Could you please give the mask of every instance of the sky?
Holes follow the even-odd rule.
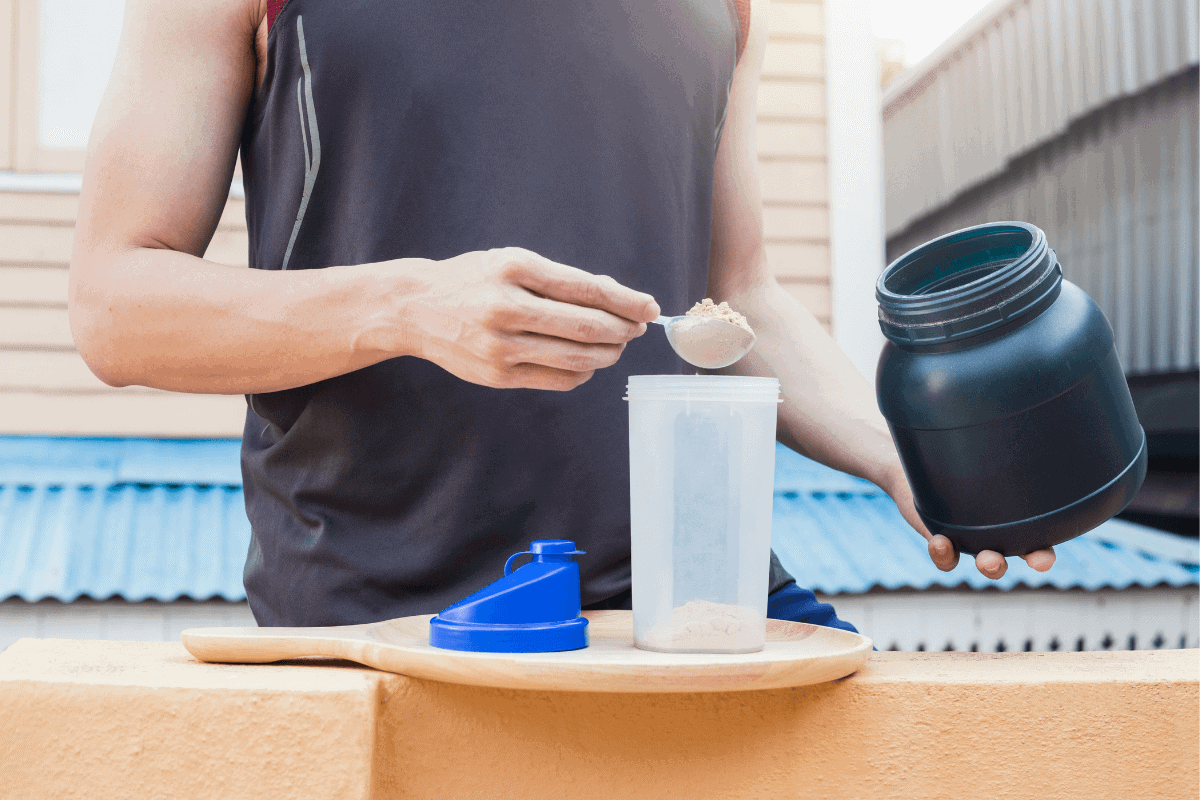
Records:
[[[905,63],[911,66],[929,54],[987,4],[991,0],[870,0],[873,27],[876,37],[902,40],[905,44]]]

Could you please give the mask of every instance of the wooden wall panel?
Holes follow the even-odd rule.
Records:
[[[106,386],[91,373],[76,351],[70,333],[66,310],[68,269],[78,195],[0,192],[0,434],[94,435],[188,437],[235,437],[241,434],[245,405],[242,396],[183,395],[136,387],[118,389]],[[245,265],[247,248],[243,201],[229,200],[208,252],[216,261]]]
[[[15,390],[42,392],[81,392],[102,393],[113,391],[93,375],[74,348],[62,351],[32,350],[0,350],[0,397],[4,391]]]
[[[766,257],[779,281],[826,326],[830,323],[830,269],[826,124],[825,120],[823,7],[820,3],[775,1],[771,3],[769,37],[759,95],[758,146]]]
[[[13,64],[16,72],[15,85],[15,117],[13,127],[13,163],[16,169],[34,172],[80,173],[84,167],[85,153],[83,149],[50,149],[42,147],[38,139],[40,60],[40,0],[13,0],[16,10],[13,19],[15,30],[14,39],[15,57]]]
[[[773,265],[775,274],[780,280],[799,279],[810,281],[827,282],[829,276],[830,254],[828,243],[768,243],[765,248],[769,263]]]
[[[234,198],[230,198],[227,202],[218,224],[218,230],[235,230],[246,231],[245,201]]]
[[[758,99],[759,118],[775,119],[779,118],[823,121],[825,117],[826,103],[823,83],[764,79],[760,84]]]
[[[0,0],[0,170],[12,169],[13,163],[13,132],[15,121],[15,13],[14,0]]]
[[[765,161],[760,164],[760,178],[763,202],[779,201],[789,202],[826,203],[828,198],[828,182],[827,167],[824,162],[812,161]]]
[[[248,266],[248,241],[246,232],[242,230],[231,230],[218,228],[213,237],[205,254],[205,258],[223,264],[242,266]]]
[[[824,49],[822,43],[811,41],[793,41],[782,39],[777,39],[770,42],[764,57],[762,76],[766,78],[805,78],[821,80],[824,75]]]
[[[78,213],[79,199],[78,194],[9,192],[0,192],[0,225],[16,222],[60,223],[73,226]]]
[[[129,389],[95,393],[5,392],[0,396],[0,433],[34,435],[159,437],[164,438],[231,438],[241,436],[246,406],[243,396],[195,395],[163,392],[141,389]]]
[[[23,305],[46,306],[65,306],[67,295],[67,282],[68,270],[58,267],[22,267],[0,266],[0,309],[9,306]]]
[[[824,159],[827,154],[825,128],[824,123],[812,122],[771,121],[758,121],[758,153],[761,158],[780,157],[806,157]]]
[[[43,167],[37,163],[35,155],[38,109],[38,4],[32,0],[13,0],[14,12],[10,17],[13,28],[13,56],[10,62],[14,71],[13,86],[13,118],[11,129],[12,164],[16,169],[35,170]]]
[[[0,224],[0,264],[58,265],[64,266],[69,263],[74,230],[72,226],[22,222]]]
[[[774,37],[802,37],[823,40],[824,33],[822,7],[820,2],[784,2],[780,0],[773,0],[770,5],[770,34]]]
[[[829,218],[828,209],[822,204],[798,205],[789,205],[773,204],[764,206],[763,213],[765,235],[768,242],[801,238],[828,242]]]
[[[73,349],[73,342],[68,325],[66,308],[4,307],[0,309],[0,348],[18,349],[37,348],[44,348],[52,350]]]

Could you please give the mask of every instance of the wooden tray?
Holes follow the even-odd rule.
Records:
[[[313,656],[347,659],[373,668],[417,678],[495,688],[633,693],[710,692],[771,689],[820,683],[848,676],[864,663],[872,649],[871,640],[854,633],[802,623],[767,620],[767,644],[763,651],[747,654],[667,654],[636,649],[633,644],[631,611],[584,612],[589,621],[589,648],[557,653],[508,654],[463,652],[434,648],[428,644],[430,615],[400,618],[371,624],[320,628],[213,628],[184,630],[181,641],[191,654],[202,661],[226,663],[263,663]]]

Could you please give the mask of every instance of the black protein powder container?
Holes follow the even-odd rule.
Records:
[[[876,285],[880,324],[886,339],[877,369],[877,397],[915,496],[917,510],[931,532],[947,535],[964,554],[993,549],[1006,556],[1021,555],[1077,537],[1120,512],[1136,494],[1146,474],[1146,444],[1118,358],[1109,321],[1086,293],[1065,279],[1041,229],[1018,221],[975,226],[937,238],[905,254],[886,268]]]

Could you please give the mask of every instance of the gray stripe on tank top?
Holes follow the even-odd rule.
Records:
[[[301,199],[294,226],[284,256],[281,269],[287,269],[295,242],[298,235],[315,182],[320,163],[321,151],[320,140],[312,91],[312,76],[307,54],[302,23],[302,16],[297,16],[297,31],[303,76],[297,82],[297,100],[300,118],[301,138],[304,146],[305,162],[305,177]]]

